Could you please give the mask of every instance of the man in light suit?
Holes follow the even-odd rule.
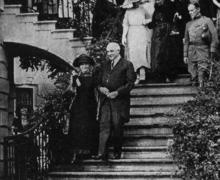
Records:
[[[111,42],[107,47],[107,53],[108,59],[103,64],[102,68],[100,75],[100,83],[98,89],[100,93],[100,123],[99,144],[98,155],[95,159],[100,159],[107,160],[108,156],[108,146],[110,137],[112,138],[112,142],[114,147],[114,158],[118,160],[121,156],[122,143],[123,133],[123,124],[129,121],[130,99],[130,92],[134,85],[135,80],[136,76],[133,65],[131,62],[121,58],[120,53],[120,48],[119,44]]]

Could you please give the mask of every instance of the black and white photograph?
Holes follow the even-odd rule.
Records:
[[[220,180],[220,0],[0,0],[0,180]]]

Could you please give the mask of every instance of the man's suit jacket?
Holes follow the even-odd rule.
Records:
[[[118,91],[118,96],[114,99],[110,99],[108,98],[103,94],[100,95],[100,104],[101,106],[108,101],[110,102],[112,108],[113,107],[118,110],[117,111],[124,122],[128,122],[129,120],[130,100],[130,92],[134,85],[134,84],[136,77],[136,73],[134,72],[134,68],[132,63],[131,62],[121,58],[115,66],[111,70],[111,63],[110,61],[106,61],[102,66],[100,81],[100,87],[104,87],[108,88],[110,92],[114,91]]]

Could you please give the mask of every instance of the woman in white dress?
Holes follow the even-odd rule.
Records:
[[[213,2],[217,7],[218,8],[217,11],[216,23],[216,27],[218,32],[218,36],[220,37],[220,0],[213,0]]]
[[[137,0],[125,0],[125,1],[122,7],[127,8],[126,11],[123,21],[123,26],[122,43],[125,47],[125,57],[132,62],[137,73],[137,79],[136,83],[137,83],[141,80],[145,80],[145,68],[149,68],[150,70],[150,48],[151,42],[152,30],[148,29],[145,25],[150,22],[154,11],[154,2]]]

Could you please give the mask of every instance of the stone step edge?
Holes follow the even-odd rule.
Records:
[[[130,123],[126,124],[125,123],[124,128],[128,129],[135,128],[144,128],[148,129],[155,128],[171,128],[174,126],[170,123],[165,123],[161,124],[163,123],[159,124],[161,123],[155,124],[157,123],[153,124],[137,124],[139,123],[132,124],[128,124]]]
[[[4,8],[21,8],[23,6],[20,4],[4,4]]]
[[[150,88],[155,87],[153,88],[170,87],[170,88],[177,87],[192,87],[193,89],[192,83],[154,83],[156,84],[152,83],[147,83],[145,84],[138,84],[134,86],[134,89],[137,89],[145,87],[146,88]]]
[[[112,176],[112,177],[116,176],[137,177],[170,177],[178,177],[179,175],[179,173],[175,172],[144,172],[146,171],[140,172],[133,172],[127,171],[129,172],[124,171],[120,172],[114,171],[116,172],[109,171],[99,172],[95,171],[93,172],[89,171],[83,172],[75,172],[69,171],[71,172],[56,171],[58,172],[51,172],[47,175],[52,176],[85,176],[102,176],[100,177],[108,176]]]
[[[150,148],[144,147],[124,147],[126,146],[122,147],[122,153],[169,153],[168,150],[168,146],[161,146],[160,148],[156,147],[152,148],[154,147]],[[115,149],[111,146],[110,148],[109,146],[109,152],[111,152],[111,154],[114,150]]]
[[[150,114],[147,114],[149,115],[143,114],[144,115],[138,114],[140,115],[134,115],[130,114],[130,119],[137,118],[150,118],[148,117],[153,118],[164,117],[171,118],[175,118],[175,116],[173,114],[169,113],[170,114],[166,113],[154,113]]]
[[[68,32],[66,33],[71,32],[75,32],[77,30],[75,29],[56,29],[50,32],[53,33],[65,33]]]
[[[135,159],[110,159],[106,162],[105,162],[102,160],[96,160],[92,159],[84,160],[82,161],[82,165],[86,163],[96,163],[94,164],[99,163],[107,164],[118,163],[143,163],[158,164],[158,163],[163,164],[171,164],[169,163],[175,164],[175,161],[171,158],[150,158],[152,159],[146,158],[141,158],[143,159],[137,158],[133,158]]]
[[[38,21],[33,23],[34,25],[38,25],[49,24],[56,24],[57,22],[57,20],[44,20],[46,21],[41,20],[43,21]]]
[[[160,146],[144,147],[145,146],[141,147],[123,146],[122,148],[122,152],[165,152],[169,149],[168,148],[167,146]],[[108,148],[111,150],[113,150],[113,147]]]
[[[151,96],[151,98],[166,97],[171,97],[169,98],[175,97],[173,98],[182,97],[194,97],[198,94],[196,93],[188,93],[172,94],[158,94],[154,93],[156,94],[145,94],[147,95],[143,94],[145,95],[140,94],[142,95],[135,94],[131,94],[130,97],[131,99],[148,97],[150,98]]]
[[[144,138],[159,139],[167,139],[175,137],[172,135],[168,135],[164,134],[166,135],[161,134],[161,135],[156,134],[152,135],[142,135],[136,134],[132,135],[131,133],[131,135],[127,134],[128,135],[124,135],[123,138]]]
[[[175,107],[183,105],[185,103],[174,103],[170,104],[134,104],[130,105],[130,108],[139,108],[137,107],[146,108],[152,108],[156,107],[154,108],[165,107]]]
[[[39,13],[37,12],[32,12],[30,13],[20,13],[15,16],[20,17],[34,16],[39,16]]]

